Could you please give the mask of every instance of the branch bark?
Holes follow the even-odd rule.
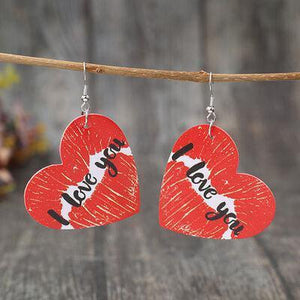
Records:
[[[91,73],[124,76],[144,78],[164,79],[184,81],[201,82],[209,82],[209,72],[202,70],[196,72],[190,71],[183,71],[161,70],[113,66],[90,63],[86,63],[86,70]],[[0,62],[12,63],[45,67],[71,70],[78,71],[83,71],[83,62],[76,62],[43,58],[18,55],[4,53],[0,53]],[[242,74],[229,74],[213,73],[213,82],[235,82],[258,81],[277,81],[300,80],[300,72],[291,72],[287,73],[264,73]]]

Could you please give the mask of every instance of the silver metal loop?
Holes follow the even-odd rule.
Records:
[[[88,111],[87,111],[83,114],[85,115],[85,119],[84,128],[88,128]]]
[[[89,97],[87,93],[88,92],[88,88],[86,70],[86,64],[87,63],[83,62],[83,81],[84,85],[83,88],[83,93],[81,97],[82,102],[81,109],[83,115],[84,113],[85,117],[85,121],[84,128],[87,128],[88,126],[88,116],[90,108],[89,99]]]
[[[213,74],[211,71],[209,74],[209,82],[210,98],[212,100],[214,100],[213,93]],[[210,106],[213,106],[213,102],[210,102]]]
[[[210,112],[207,116],[207,120],[210,124],[212,122],[213,124],[216,120],[216,115],[213,111],[211,114]]]
[[[87,82],[86,67],[86,62],[83,62],[83,81],[84,85],[83,90],[83,96],[87,96],[87,92],[88,88]]]
[[[213,137],[211,133],[212,128],[213,124],[213,122],[211,122],[210,121],[209,126],[208,134],[210,138],[214,138]]]
[[[87,102],[83,102],[81,106],[81,111],[84,113],[89,112],[90,108],[90,104]]]
[[[82,101],[85,102],[89,101],[89,96],[87,95],[82,95],[81,98]]]
[[[214,105],[214,100],[215,100],[213,92],[213,75],[211,71],[209,74],[209,83],[210,99],[209,106],[206,107],[206,110],[208,114],[207,117],[207,121],[209,124],[209,128],[208,133],[211,139],[212,138],[213,138],[211,131],[213,125],[216,120],[216,117]]]

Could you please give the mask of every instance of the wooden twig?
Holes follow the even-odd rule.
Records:
[[[180,71],[162,70],[148,69],[124,67],[104,65],[90,63],[86,63],[86,70],[91,73],[102,74],[126,76],[134,77],[163,79],[198,82],[209,82],[209,73],[203,70],[197,72],[187,71]],[[79,71],[83,71],[83,62],[75,62],[51,59],[10,54],[4,53],[0,53],[0,62],[30,65]],[[296,80],[300,80],[300,72],[290,72],[288,73],[272,73],[250,74],[227,74],[213,73],[213,82],[234,82],[257,81],[277,81]]]

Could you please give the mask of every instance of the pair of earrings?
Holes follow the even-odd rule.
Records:
[[[216,119],[213,102],[214,98],[212,91],[212,73],[210,73],[209,81],[210,93],[210,104],[207,108],[207,120],[210,125],[198,125],[184,132],[174,145],[168,161],[161,188],[159,207],[159,221],[161,226],[175,232],[197,237],[219,239],[237,239],[251,237],[263,231],[271,222],[275,213],[275,201],[272,192],[260,179],[248,174],[237,173],[238,161],[238,153],[236,145],[226,132],[213,125]],[[60,147],[61,164],[51,165],[37,172],[27,184],[24,195],[26,209],[33,219],[45,226],[56,229],[78,229],[104,225],[120,221],[139,212],[139,190],[137,170],[129,144],[122,130],[109,118],[96,114],[89,114],[90,106],[87,92],[86,67],[84,62],[84,85],[81,110],[83,115],[72,121],[64,132]]]

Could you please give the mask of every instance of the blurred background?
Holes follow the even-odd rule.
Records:
[[[82,73],[78,72],[0,63],[1,130],[0,159],[0,299],[300,299],[300,225],[299,144],[300,82],[220,83],[215,84],[217,123],[233,137],[240,151],[240,171],[256,175],[268,184],[275,194],[277,205],[276,217],[271,226],[257,237],[238,241],[217,241],[192,238],[161,229],[158,224],[158,209],[159,189],[166,162],[174,142],[185,129],[204,122],[209,98],[208,85],[187,82],[126,78],[103,75],[88,75],[90,97],[93,111],[111,117],[124,131],[131,145],[138,167],[141,192],[141,210],[139,214],[122,222],[101,228],[62,232],[47,229],[34,222],[24,210],[23,191],[27,181],[40,167],[59,162],[58,147],[62,133],[69,122],[80,114],[82,86]],[[40,0],[0,0],[0,52],[113,65],[163,69],[196,71],[201,69],[217,73],[291,72],[300,70],[300,2],[296,0],[209,1],[155,0]]]

